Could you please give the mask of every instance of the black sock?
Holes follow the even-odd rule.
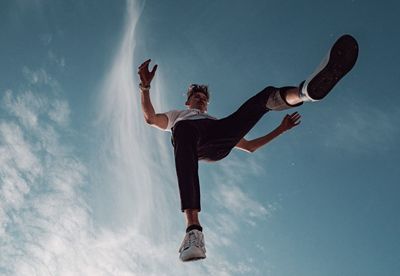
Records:
[[[202,232],[202,227],[200,225],[194,224],[189,226],[188,226],[186,230],[186,233],[190,232],[192,230],[198,230]]]

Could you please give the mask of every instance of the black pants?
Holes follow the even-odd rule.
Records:
[[[213,161],[217,161],[226,157],[239,141],[251,130],[264,114],[266,114],[270,109],[266,107],[268,99],[278,93],[282,94],[287,89],[292,87],[277,88],[269,86],[245,102],[237,111],[225,118],[217,120],[208,119],[190,120],[183,120],[176,123],[172,130],[172,142],[174,146],[175,162],[179,188],[181,201],[181,210],[190,209],[196,209],[201,210],[200,199],[200,189],[198,173],[198,160]],[[286,108],[293,107],[286,103]]]

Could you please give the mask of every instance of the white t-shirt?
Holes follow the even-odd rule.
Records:
[[[172,110],[165,113],[164,113],[168,118],[168,123],[167,127],[164,131],[171,131],[171,128],[178,122],[182,120],[186,120],[207,119],[211,119],[215,120],[218,119],[205,113],[202,113],[200,110],[196,109],[187,109],[185,110]]]

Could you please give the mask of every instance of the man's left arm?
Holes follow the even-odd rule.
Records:
[[[295,112],[294,113],[286,115],[279,126],[271,132],[261,137],[251,140],[247,140],[243,138],[238,142],[235,147],[245,151],[251,153],[255,151],[261,147],[265,145],[283,133],[292,128],[300,124],[300,120],[301,116],[299,113]]]

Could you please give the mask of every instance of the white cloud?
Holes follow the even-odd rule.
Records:
[[[16,116],[21,122],[25,127],[31,128],[35,128],[37,123],[38,117],[40,115],[40,111],[46,104],[45,100],[38,95],[34,96],[32,92],[28,91],[19,95],[15,98],[14,100],[12,90],[7,90],[5,96],[3,100],[5,106],[9,111],[9,112]]]
[[[205,261],[187,264],[180,263],[177,250],[184,234],[184,226],[179,209],[177,188],[170,148],[162,137],[165,133],[159,133],[144,124],[140,111],[140,97],[132,92],[138,85],[131,80],[133,64],[133,33],[137,16],[133,1],[128,1],[129,16],[124,39],[105,84],[102,105],[98,106],[104,116],[98,126],[102,127],[103,143],[93,158],[98,161],[93,169],[79,160],[71,145],[60,143],[61,131],[67,131],[70,110],[67,102],[58,97],[59,83],[43,69],[37,70],[23,69],[29,86],[45,88],[39,97],[32,91],[6,92],[3,110],[9,120],[0,120],[0,242],[1,246],[0,271],[8,275],[211,275],[255,274],[259,273],[250,259],[244,259],[239,262],[232,262],[224,247],[232,246],[232,239],[239,226],[232,219],[233,213],[221,214],[218,218],[219,224],[207,226],[206,239],[208,257]],[[243,214],[253,213],[255,217],[264,215],[261,207],[237,188],[225,202],[232,205],[233,198],[246,203],[241,208]],[[98,210],[107,210],[109,214],[104,221],[95,217]],[[227,239],[223,240],[218,232],[228,226],[230,231]],[[160,91],[154,90],[155,102],[161,103]],[[98,194],[87,194],[90,188]],[[222,186],[218,192],[223,192],[226,187]]]
[[[256,155],[247,155],[249,156],[246,161],[240,160],[236,157],[229,156],[231,158],[224,159],[222,163],[219,167],[224,176],[228,176],[228,179],[231,179],[235,181],[235,183],[240,183],[247,180],[248,175],[258,175],[262,173],[265,169],[261,164],[263,163],[259,161]],[[225,182],[221,179],[220,184]]]
[[[263,217],[267,215],[268,213],[266,208],[258,202],[256,200],[252,199],[246,194],[237,186],[231,185],[219,184],[218,189],[215,194],[215,198],[220,200],[222,206],[223,206],[229,210],[233,213],[241,216],[245,216],[250,218]]]
[[[105,80],[100,108],[99,122],[104,132],[104,146],[101,150],[102,154],[99,159],[104,161],[101,167],[103,183],[117,183],[107,189],[110,197],[117,194],[118,202],[113,202],[116,213],[121,213],[123,224],[130,226],[148,242],[145,249],[140,246],[140,251],[134,251],[130,254],[138,257],[139,265],[146,267],[143,271],[134,270],[137,274],[178,275],[188,274],[199,275],[205,274],[222,275],[239,274],[249,270],[256,271],[247,267],[245,262],[238,264],[230,262],[224,248],[232,241],[217,232],[228,224],[228,218],[225,219],[226,224],[205,226],[206,245],[208,249],[208,257],[205,261],[192,264],[181,264],[178,260],[177,249],[184,234],[184,224],[176,221],[181,218],[175,172],[173,164],[171,145],[162,136],[167,134],[149,127],[144,122],[141,110],[139,93],[131,93],[137,90],[137,82],[131,78],[136,74],[132,69],[137,67],[132,63],[134,44],[134,29],[136,22],[134,15],[130,14],[130,19],[127,23],[124,37],[111,69]],[[158,110],[163,110],[167,107],[161,105],[166,102],[161,99],[161,95],[166,95],[159,90],[163,87],[161,77],[158,71],[156,84],[152,90],[152,101]],[[151,270],[147,265],[147,254],[154,259],[155,249],[161,257],[152,261]],[[126,209],[133,210],[128,218],[124,213]],[[232,224],[231,230],[238,226]],[[223,221],[223,214],[219,218]]]
[[[25,66],[22,71],[23,74],[27,81],[28,81],[30,85],[34,85],[38,87],[43,86],[49,87],[54,94],[54,92],[58,92],[61,90],[59,82],[55,79],[43,68],[37,69],[38,70],[33,70]]]
[[[251,225],[255,225],[257,220],[261,219],[263,220],[275,210],[274,203],[269,203],[266,207],[248,194],[243,191],[241,187],[243,183],[247,183],[249,178],[250,177],[261,174],[263,170],[260,164],[263,163],[258,161],[256,156],[250,155],[245,161],[234,156],[230,156],[227,160],[223,160],[218,166],[218,173],[213,174],[214,181],[216,184],[212,196],[221,208],[237,219],[242,219]]]
[[[70,110],[68,102],[67,102],[63,100],[57,100],[52,103],[50,108],[48,112],[50,119],[54,121],[58,124],[62,126],[64,126],[68,124],[69,120]]]
[[[0,134],[3,142],[7,147],[3,146],[1,149],[3,154],[1,160],[5,164],[9,164],[16,169],[21,170],[26,170],[28,180],[32,180],[40,174],[40,166],[37,166],[37,159],[31,150],[28,142],[26,142],[23,131],[17,124],[11,123],[0,122]]]
[[[65,148],[58,143],[58,136],[54,132],[44,116],[40,120],[41,104],[49,100],[43,97],[43,101],[38,101],[29,93],[22,92],[14,97],[11,93],[6,93],[6,102],[4,110],[10,116],[15,116],[17,123],[0,121],[0,151],[2,155],[0,162],[1,190],[0,219],[0,239],[2,246],[2,258],[0,264],[0,268],[16,275],[29,271],[35,271],[45,263],[46,254],[53,254],[62,246],[68,246],[68,243],[46,244],[46,237],[50,236],[53,241],[64,235],[71,223],[85,217],[85,208],[80,206],[77,187],[83,183],[84,169],[83,165],[70,158],[66,158],[67,152]],[[22,251],[20,258],[14,258],[15,254]],[[54,229],[61,221],[63,227]],[[36,118],[33,124],[29,117]],[[34,141],[43,141],[47,142],[38,144]],[[74,223],[80,227],[86,224]]]

